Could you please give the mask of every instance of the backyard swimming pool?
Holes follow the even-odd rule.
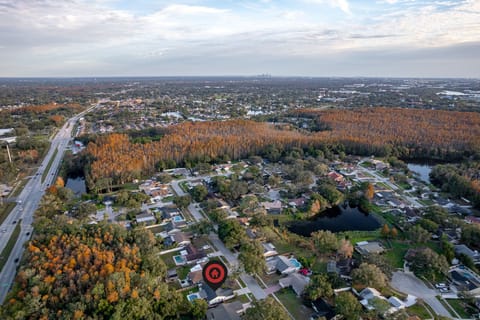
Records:
[[[300,269],[302,265],[301,264],[297,259],[293,258],[289,259],[290,261],[295,267],[296,268]]]
[[[201,298],[198,292],[196,293],[194,293],[187,295],[187,299],[190,301],[197,300],[195,299],[199,299]]]
[[[171,219],[175,222],[179,222],[184,221],[184,218],[180,215],[176,215],[178,216],[175,216]]]

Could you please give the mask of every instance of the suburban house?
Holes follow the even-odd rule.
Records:
[[[463,291],[468,294],[472,296],[480,296],[480,277],[469,268],[462,266],[451,269],[449,273],[449,277],[455,285],[459,291]]]
[[[169,269],[167,272],[167,280],[168,282],[175,281],[178,277],[177,271],[176,268],[172,268],[174,269]]]
[[[189,265],[196,262],[206,257],[206,254],[202,251],[204,250],[198,250],[197,248],[190,244],[188,244],[185,248],[185,249],[187,253],[185,256],[186,259]]]
[[[241,319],[240,315],[246,310],[243,305],[240,301],[236,301],[231,303],[226,303],[218,305],[217,307],[208,309],[206,316],[206,320],[239,320]]]
[[[478,262],[480,259],[480,255],[478,252],[478,251],[470,249],[469,247],[463,244],[459,245],[454,245],[454,247],[455,255],[459,256],[459,255],[463,254],[471,258],[474,262]]]
[[[328,178],[332,180],[337,183],[343,182],[344,180],[344,176],[334,171],[332,171],[327,174]]]
[[[302,197],[298,198],[289,200],[289,205],[296,208],[300,208],[305,206],[307,202],[306,198]]]
[[[333,307],[327,302],[322,298],[320,298],[312,302],[312,306],[313,310],[317,313],[319,317],[324,317],[328,320],[335,318],[336,314],[336,313]]]
[[[379,254],[384,252],[385,250],[383,246],[378,242],[374,241],[369,242],[367,241],[360,241],[362,242],[358,242],[355,246],[355,249],[358,253],[362,255],[375,254]]]
[[[235,295],[232,289],[226,289],[220,288],[216,290],[215,291],[206,284],[205,285],[202,281],[199,285],[201,289],[200,289],[199,293],[201,298],[205,299],[210,306],[220,303],[233,298],[235,297]]]
[[[186,233],[179,231],[181,232],[176,232],[170,235],[172,236],[169,236],[173,239],[174,243],[175,243],[180,246],[185,246],[191,243],[191,234]]]
[[[151,225],[156,223],[156,219],[152,213],[150,212],[143,212],[145,213],[138,214],[136,217],[136,222],[139,224],[143,223],[147,225]]]
[[[279,199],[274,201],[270,202],[261,202],[260,205],[264,207],[268,214],[280,214],[282,209],[282,204]]]
[[[161,207],[162,214],[162,218],[164,221],[168,221],[172,219],[172,217],[173,217],[180,214],[180,211],[175,207],[163,207],[162,209]]]
[[[302,265],[296,264],[290,259],[284,256],[277,256],[276,259],[276,270],[282,274],[287,275],[299,270],[301,266]]]
[[[202,270],[195,270],[197,271],[192,271],[188,274],[188,278],[193,285],[200,283],[203,279]]]
[[[297,295],[297,296],[301,296],[303,293],[310,280],[309,278],[298,273],[293,273],[291,274],[290,274],[286,277],[279,280],[279,285],[283,288],[292,287],[292,288]]]
[[[480,224],[480,218],[478,217],[472,216],[469,216],[465,217],[465,222],[470,224],[474,223],[472,224]]]
[[[271,243],[270,242],[268,243],[262,243],[262,244],[264,251],[263,255],[265,258],[273,256],[278,255],[278,253],[276,250],[275,246]]]

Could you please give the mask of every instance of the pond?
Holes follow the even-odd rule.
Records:
[[[76,197],[80,197],[82,194],[86,193],[86,188],[85,179],[82,177],[78,177],[74,179],[70,178],[67,179],[66,187],[72,190],[74,193]]]
[[[427,164],[407,163],[408,169],[413,172],[417,174],[420,179],[421,180],[425,182],[430,182],[429,177],[429,175],[432,169],[432,166]]]
[[[318,215],[308,220],[298,221],[293,222],[287,227],[289,231],[304,236],[310,236],[311,233],[320,230],[328,230],[332,232],[353,231],[372,231],[377,229],[381,226],[377,219],[372,215],[362,212],[357,208],[346,205],[342,205],[327,209]]]

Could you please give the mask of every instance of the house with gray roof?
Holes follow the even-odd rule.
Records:
[[[298,273],[294,273],[290,274],[286,277],[279,280],[279,284],[282,288],[291,287],[292,287],[293,291],[298,295],[296,296],[301,296],[303,293],[310,280],[309,278]]]

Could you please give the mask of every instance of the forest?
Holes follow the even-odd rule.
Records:
[[[162,138],[158,141],[135,143],[126,134],[115,134],[100,136],[88,144],[86,151],[87,164],[86,177],[90,189],[102,190],[112,185],[121,184],[149,173],[178,165],[191,167],[200,162],[219,162],[243,158],[253,155],[278,153],[295,148],[312,149],[326,147],[352,154],[363,155],[394,156],[402,158],[419,158],[453,160],[480,153],[480,115],[476,113],[402,109],[372,108],[360,110],[330,110],[318,111],[309,109],[295,112],[292,116],[313,119],[322,130],[313,132],[298,129],[288,124],[273,124],[243,120],[217,121],[184,123],[169,127]]]
[[[463,112],[436,110],[396,108],[364,108],[360,109],[339,109],[323,110],[307,109],[292,111],[290,115],[302,118],[313,119],[315,125],[314,129],[321,133],[321,137],[332,143],[340,143],[344,145],[347,152],[353,154],[386,156],[391,155],[401,158],[415,158],[445,160],[457,160],[469,155],[480,154],[480,114],[473,112]]]
[[[51,219],[41,215],[36,221],[34,238],[28,244],[12,290],[0,310],[0,318],[5,319],[162,319],[175,318],[180,314],[190,314],[190,306],[181,294],[169,288],[165,281],[166,266],[157,253],[154,236],[148,231],[140,229],[128,232],[114,224],[84,225],[63,216],[56,216]]]

